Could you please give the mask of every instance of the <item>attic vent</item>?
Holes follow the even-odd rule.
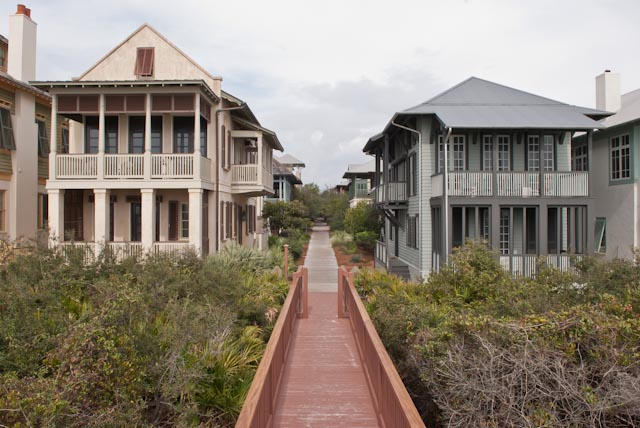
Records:
[[[138,77],[149,77],[153,75],[154,53],[154,47],[142,47],[137,49],[137,53],[135,71],[135,75]]]

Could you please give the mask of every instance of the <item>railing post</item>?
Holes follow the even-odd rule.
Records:
[[[288,243],[283,246],[284,254],[283,273],[284,278],[287,279],[288,277],[288,261],[289,247]]]

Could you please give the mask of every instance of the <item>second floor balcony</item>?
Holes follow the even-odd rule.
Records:
[[[589,197],[589,179],[587,171],[546,171],[540,172],[526,171],[522,172],[512,171],[452,171],[448,174],[448,195],[460,197]],[[432,176],[432,196],[442,196],[443,190],[443,173]]]

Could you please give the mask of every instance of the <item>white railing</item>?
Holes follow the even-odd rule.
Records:
[[[201,156],[200,159],[200,171],[201,179],[205,180],[210,181],[211,177],[211,159],[207,158],[208,157]]]
[[[539,172],[497,172],[496,177],[497,189],[496,196],[519,197],[531,197],[540,196]]]
[[[499,260],[501,265],[505,271],[510,272],[516,276],[533,277],[538,273],[538,262],[545,263],[550,266],[563,272],[573,269],[576,261],[578,261],[583,257],[580,255],[554,254],[552,255],[544,255],[540,256],[534,255],[500,255]]]
[[[376,197],[377,202],[407,202],[407,182],[391,182],[389,183],[383,183],[376,188]]]
[[[56,157],[56,178],[62,179],[77,178],[92,178],[97,176],[98,155],[94,154],[58,154]]]
[[[69,257],[73,251],[81,251],[84,264],[85,263],[89,263],[94,261],[95,259],[97,244],[93,242],[85,241],[78,241],[74,242],[61,242],[58,244],[62,252],[65,257]]]
[[[259,164],[245,164],[243,165],[232,165],[231,172],[232,170],[232,184],[257,184],[258,182]]]
[[[154,242],[152,249],[153,253],[155,254],[164,253],[162,254],[178,255],[187,251],[191,248],[190,244],[188,242],[172,241],[164,241],[162,242]]]
[[[116,260],[121,261],[127,258],[132,257],[140,257],[144,255],[143,247],[141,242],[108,242],[107,247],[108,251],[115,256]]]
[[[194,154],[152,154],[151,162],[152,166],[151,175],[152,178],[189,178],[193,177],[194,169]]]
[[[545,196],[571,197],[572,196],[588,196],[588,172],[584,171],[576,171],[572,172],[548,172],[543,173],[543,187]]]
[[[582,260],[582,255],[553,254],[546,256],[546,262],[548,266],[551,266],[561,271],[567,271],[571,269],[575,266],[575,262]]]
[[[105,162],[104,174],[105,178],[142,178],[144,175],[144,155],[140,154],[105,154],[104,158]]]
[[[387,264],[386,242],[376,241],[375,257],[384,265],[386,266]]]
[[[492,196],[493,191],[492,188],[493,176],[491,172],[462,172],[456,171],[448,173],[448,191],[450,196]]]

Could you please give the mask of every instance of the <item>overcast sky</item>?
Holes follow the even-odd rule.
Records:
[[[66,79],[79,75],[144,22],[148,22],[213,74],[223,76],[223,89],[247,101],[263,125],[277,132],[285,150],[307,163],[302,180],[330,186],[337,182],[348,164],[367,161],[361,150],[368,137],[380,131],[395,111],[413,106],[473,75],[572,104],[595,106],[594,76],[607,68],[621,73],[623,93],[640,87],[640,0],[562,0],[509,1],[467,0],[412,1],[296,0],[225,1],[59,0],[26,0],[38,25],[37,79],[41,80]],[[7,15],[15,11],[15,2],[3,0],[0,33],[7,34]]]

